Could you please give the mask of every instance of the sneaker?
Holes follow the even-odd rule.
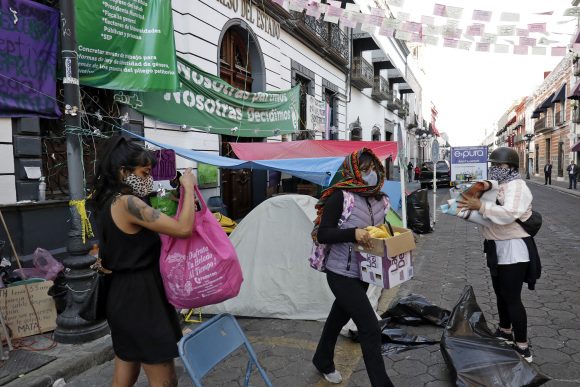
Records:
[[[334,384],[338,384],[342,383],[342,377],[339,371],[336,370],[330,373],[323,373],[324,379],[330,383]]]
[[[516,344],[513,345],[514,350],[524,358],[528,363],[532,363],[533,359],[533,357],[529,346],[524,349],[521,348]]]
[[[510,345],[514,343],[513,333],[507,333],[498,328],[495,332],[494,335],[496,338],[505,342]]]

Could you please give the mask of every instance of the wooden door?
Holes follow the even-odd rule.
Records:
[[[228,29],[223,38],[220,53],[220,78],[236,88],[247,91],[251,91],[252,84],[251,69],[246,45],[238,30]],[[228,216],[237,220],[248,214],[252,208],[252,171],[248,169],[236,170],[221,168],[221,190],[223,200],[228,209]],[[253,138],[221,135],[220,155],[237,159],[228,142],[251,142]]]

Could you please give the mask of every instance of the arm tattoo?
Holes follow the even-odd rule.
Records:
[[[153,222],[157,220],[160,216],[160,211],[159,211],[148,206],[141,200],[133,196],[128,196],[127,201],[128,210],[131,215],[140,220],[147,222]]]

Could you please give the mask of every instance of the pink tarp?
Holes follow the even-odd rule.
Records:
[[[395,158],[397,154],[397,142],[389,141],[349,141],[327,140],[303,140],[299,141],[268,143],[230,143],[234,152],[239,159],[248,161],[274,159],[312,158],[345,156],[355,151],[364,147],[371,149],[381,160],[385,159],[389,157]]]
[[[576,143],[572,148],[571,151],[576,152],[580,152],[580,142]]]

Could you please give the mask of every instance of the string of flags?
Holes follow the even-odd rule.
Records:
[[[319,0],[271,0],[290,11],[304,12],[311,17],[350,28],[358,28],[362,31],[414,43],[481,52],[512,53],[517,55],[566,56],[571,34],[549,30],[550,26],[570,23],[580,16],[580,7],[570,7],[562,12],[550,11],[532,13],[506,12],[495,12],[483,9],[470,9],[438,3],[434,3],[430,13],[418,15],[405,9],[405,0],[385,0],[389,8],[366,7],[362,9],[358,4],[347,3],[343,9],[340,1],[328,0],[324,3]]]

